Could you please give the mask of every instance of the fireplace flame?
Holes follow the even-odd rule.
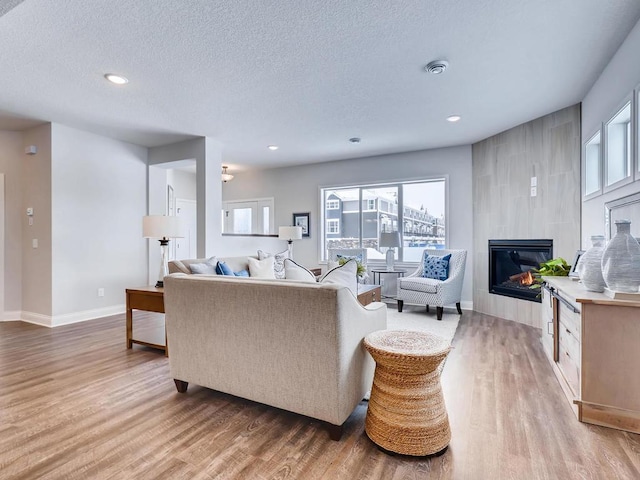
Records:
[[[534,278],[530,271],[526,271],[521,277],[520,280],[520,284],[526,286],[532,285],[534,281]]]

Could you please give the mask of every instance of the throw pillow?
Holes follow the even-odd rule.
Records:
[[[316,283],[316,279],[314,274],[306,268],[298,264],[289,258],[288,258],[284,260],[285,274],[286,279],[294,280],[302,282]]]
[[[336,255],[338,265],[342,265],[348,261],[352,259],[356,261],[357,265],[357,276],[361,278],[365,278],[366,272],[366,267],[363,263],[362,254],[355,255],[351,256],[347,255],[337,254]]]
[[[250,276],[256,278],[275,279],[274,266],[275,259],[272,255],[262,260],[258,260],[254,258],[250,257],[248,258],[249,270]]]
[[[233,270],[223,261],[219,261],[217,264],[216,269],[216,273],[219,275],[224,275],[233,276],[234,274]]]
[[[193,263],[188,266],[192,274],[215,274],[216,272],[217,259],[215,256],[209,258],[203,263]]]
[[[249,277],[249,272],[246,270],[240,270],[242,271],[234,272],[234,275],[237,277]]]
[[[275,278],[280,279],[285,279],[284,260],[289,257],[289,251],[288,249],[282,252],[274,254],[258,250],[258,259],[262,260],[269,257],[274,257],[274,272]]]
[[[357,275],[357,262],[353,259],[327,272],[319,281],[321,283],[330,283],[342,285],[348,287],[351,292],[357,297],[358,286]]]
[[[449,266],[451,254],[443,256],[433,256],[425,254],[422,277],[435,279],[444,281],[447,280],[449,273]]]

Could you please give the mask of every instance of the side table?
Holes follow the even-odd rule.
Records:
[[[365,306],[373,302],[381,301],[381,289],[380,285],[368,285],[358,284],[358,293],[357,298],[360,303]]]
[[[158,288],[151,286],[142,287],[126,289],[126,335],[127,349],[131,349],[134,343],[163,350],[168,357],[168,345],[166,337],[166,327],[160,335],[164,337],[164,344],[160,343],[160,337],[154,341],[147,341],[133,338],[133,309],[161,313],[165,313],[164,308],[163,288]]]
[[[379,285],[381,285],[381,275],[386,274],[394,274],[398,277],[396,278],[404,277],[406,270],[384,270],[374,269],[370,271],[373,273],[373,283]],[[377,276],[377,280],[379,281],[376,281],[376,274]],[[395,296],[393,297],[388,297],[391,298],[395,298]]]
[[[451,348],[447,341],[437,336],[423,332],[407,331],[385,331],[374,332],[366,336],[363,342],[364,346],[376,362],[373,384],[368,406],[365,423],[365,430],[370,439],[383,449],[401,454],[416,456],[438,455],[444,453],[450,441],[451,433],[440,382],[440,366],[448,354]]]

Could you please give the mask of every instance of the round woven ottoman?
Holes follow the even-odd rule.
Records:
[[[366,336],[363,343],[376,362],[374,378],[365,421],[365,430],[370,439],[383,449],[400,454],[419,456],[433,455],[443,453],[449,444],[451,436],[448,418],[440,383],[440,371],[439,367],[450,351],[449,343],[442,338],[424,332],[406,331],[378,331]]]

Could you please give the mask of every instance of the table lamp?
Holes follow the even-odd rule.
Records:
[[[397,230],[393,232],[381,232],[380,237],[380,247],[387,247],[386,256],[386,265],[387,271],[394,271],[395,252],[395,248],[400,247],[400,234]]]
[[[163,278],[168,274],[168,246],[170,238],[183,238],[182,229],[182,222],[180,217],[159,215],[151,215],[143,217],[143,237],[148,238],[155,238],[159,240],[161,252],[161,261],[156,288],[163,288]]]
[[[302,227],[298,226],[279,226],[279,234],[278,238],[282,240],[287,240],[288,244],[289,254],[289,258],[293,260],[293,248],[292,244],[293,240],[298,240],[302,239]]]

